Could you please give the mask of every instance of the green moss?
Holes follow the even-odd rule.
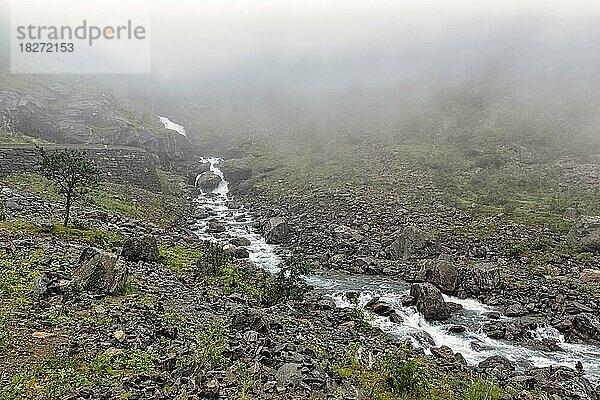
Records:
[[[195,269],[203,254],[198,250],[193,248],[178,246],[161,246],[159,249],[160,261],[168,268],[176,272],[180,272],[191,271]]]

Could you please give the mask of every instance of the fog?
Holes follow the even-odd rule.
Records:
[[[426,1],[373,0],[369,1],[215,0],[162,0],[152,2],[152,75],[103,77],[120,87],[125,79],[131,95],[153,104],[157,112],[172,115],[194,131],[228,135],[250,130],[293,131],[299,128],[327,132],[334,130],[359,130],[367,134],[401,125],[406,113],[430,109],[446,99],[461,93],[484,93],[499,101],[509,101],[525,110],[552,110],[551,114],[586,115],[587,122],[598,112],[600,81],[600,5],[595,1]]]

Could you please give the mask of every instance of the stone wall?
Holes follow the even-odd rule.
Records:
[[[84,151],[102,172],[103,178],[111,182],[129,184],[153,191],[160,191],[160,182],[156,170],[156,160],[151,154],[142,149],[136,148],[107,146],[55,145],[43,145],[46,151],[69,148],[73,148]],[[35,172],[39,170],[40,155],[38,149],[31,145],[0,145],[0,178],[12,173]]]

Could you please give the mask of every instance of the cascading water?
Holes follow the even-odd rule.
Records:
[[[306,277],[307,282],[332,298],[338,307],[348,307],[355,306],[347,299],[347,293],[351,292],[358,293],[358,306],[363,307],[375,296],[388,303],[402,316],[403,320],[401,324],[392,323],[388,318],[371,315],[371,323],[389,334],[408,340],[427,351],[433,346],[447,345],[456,352],[460,352],[470,364],[476,364],[493,355],[501,355],[523,368],[538,366],[562,365],[573,367],[578,360],[583,363],[588,379],[596,384],[600,383],[600,347],[590,345],[572,344],[564,342],[564,338],[553,328],[541,327],[531,332],[532,338],[539,339],[546,337],[556,339],[563,351],[551,352],[531,349],[506,341],[491,339],[483,333],[481,328],[487,319],[484,314],[495,309],[470,299],[460,299],[446,296],[446,300],[461,304],[463,309],[444,322],[429,322],[412,307],[404,307],[401,303],[402,298],[408,293],[409,288],[407,284],[384,277],[345,274],[336,272],[322,272],[316,275]],[[281,259],[278,255],[278,247],[266,243],[263,237],[256,231],[254,223],[243,207],[230,207],[228,183],[223,179],[223,174],[218,167],[220,160],[216,158],[209,158],[202,161],[210,164],[210,170],[222,178],[222,182],[212,193],[202,193],[195,201],[203,217],[192,227],[200,238],[213,241],[225,241],[229,238],[235,237],[246,238],[250,244],[246,246],[252,263],[270,272],[276,272]],[[215,233],[210,231],[207,218],[226,226],[226,231]],[[451,333],[450,327],[460,325],[466,328],[465,332]]]

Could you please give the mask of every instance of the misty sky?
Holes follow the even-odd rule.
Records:
[[[146,77],[132,77],[133,86],[146,95],[154,98],[166,108],[184,102],[204,109],[205,105],[215,106],[205,118],[214,118],[220,111],[223,122],[239,115],[254,116],[257,109],[268,109],[267,114],[283,118],[287,113],[299,111],[299,117],[332,112],[363,117],[357,110],[380,114],[374,119],[397,112],[400,105],[449,87],[500,86],[507,90],[532,91],[534,101],[562,100],[572,92],[578,101],[597,100],[600,89],[600,2],[596,0],[544,1],[520,0],[437,0],[433,1],[385,0],[156,0],[143,2],[153,8],[152,39],[153,75]],[[7,0],[1,0],[4,28],[6,32]]]

